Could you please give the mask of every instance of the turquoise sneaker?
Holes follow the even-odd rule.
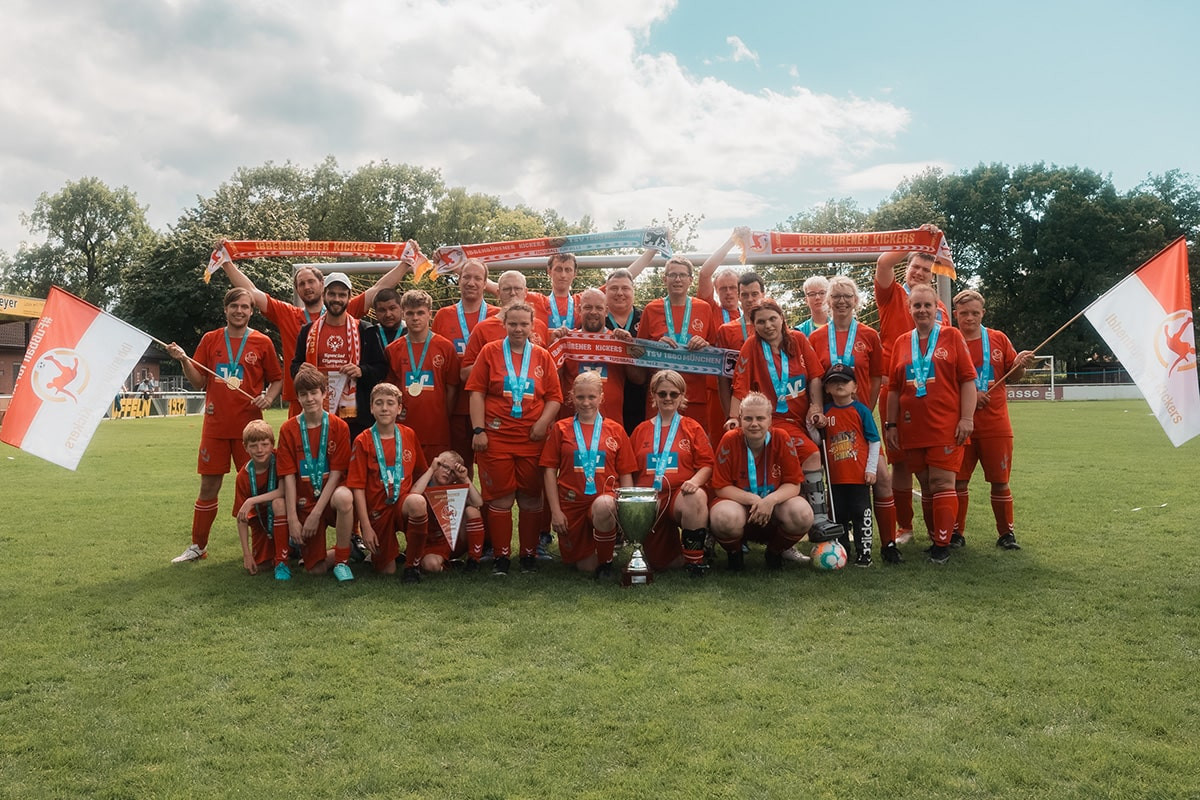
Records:
[[[347,563],[342,562],[335,565],[333,572],[338,581],[341,582],[351,581],[355,578]]]
[[[286,562],[280,562],[275,566],[274,573],[275,579],[279,581],[286,581],[291,579],[291,570]]]

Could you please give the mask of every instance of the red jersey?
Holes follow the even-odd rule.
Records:
[[[297,340],[301,328],[314,320],[305,309],[267,295],[267,308],[261,313],[279,330],[284,362],[289,364],[294,360]],[[351,298],[347,308],[347,313],[356,318],[361,318],[365,308],[365,295],[360,294]],[[283,372],[283,400],[290,402],[296,401],[292,375],[287,371]]]
[[[313,503],[316,499],[310,475],[303,467],[305,456],[303,443],[301,439],[301,427],[304,423],[304,414],[286,420],[280,428],[279,443],[276,452],[276,468],[281,480],[285,475],[297,475],[297,499]],[[326,467],[322,475],[322,485],[327,484],[330,471],[339,471],[344,477],[347,473],[351,456],[351,446],[348,424],[342,419],[330,413],[328,436],[326,447]],[[305,427],[309,450],[315,460],[319,458],[322,427],[319,423],[316,427]]]
[[[740,351],[748,337],[755,335],[753,325],[744,318],[738,318],[734,320],[721,325],[718,329],[713,346]]]
[[[935,325],[938,337],[931,360],[932,364],[924,397],[917,397],[912,355],[911,333],[898,337],[893,344],[893,362],[889,377],[890,391],[900,390],[899,418],[895,420],[902,448],[907,449],[954,445],[956,428],[960,415],[960,384],[975,380],[975,370],[965,342],[957,328]]]
[[[824,432],[830,483],[864,485],[871,442],[880,442],[880,436],[870,409],[858,400],[846,406],[838,406],[826,403],[825,414],[828,421]]]
[[[476,325],[468,341],[460,363],[463,368],[473,366],[476,361],[483,346],[490,342],[499,341],[507,337],[507,331],[501,318],[498,314],[485,320]],[[545,324],[535,317],[530,339],[533,343],[542,347],[548,347],[550,340],[549,332]]]
[[[898,337],[910,332],[915,327],[908,304],[909,293],[907,285],[894,280],[889,287],[881,287],[878,282],[874,282],[874,292],[880,320],[879,334],[883,350],[883,364],[885,377],[891,373],[891,361],[892,345]],[[935,321],[939,324],[947,324],[950,317],[940,298],[937,303],[937,314]]]
[[[484,303],[473,313],[464,311],[461,321],[459,317],[459,304],[455,303],[438,310],[434,316],[431,325],[432,331],[450,340],[461,357],[464,353],[471,333],[482,320],[496,315],[500,311],[498,307]],[[467,326],[463,329],[462,322]]]
[[[855,338],[850,356],[853,360],[853,367],[856,385],[856,397],[865,404],[870,400],[870,381],[874,378],[881,378],[885,372],[881,339],[875,330],[860,322],[856,327]],[[808,337],[821,366],[822,374],[830,368],[833,362],[829,345],[829,325],[823,325],[813,331]],[[839,358],[844,355],[849,331],[839,331],[835,330],[835,347]]]
[[[580,312],[581,294],[573,294],[561,297],[554,295],[545,295],[532,291],[526,291],[525,302],[534,308],[535,318],[545,324],[548,329],[556,329],[564,326],[570,329],[577,329],[580,324]]]
[[[602,419],[598,459],[594,477],[596,492],[591,496],[585,492],[586,478],[581,457],[586,449],[590,448],[595,429],[593,424],[580,424],[584,448],[579,448],[574,429],[575,417],[559,420],[552,426],[542,449],[539,466],[556,469],[560,502],[579,502],[606,492],[619,484],[619,475],[632,475],[637,470],[637,462],[628,437],[620,423],[606,417]]]
[[[801,463],[789,436],[785,432],[773,429],[768,432],[768,439],[761,454],[755,457],[755,481],[762,497],[774,491],[785,483],[802,484],[804,478]],[[714,490],[732,486],[747,491],[752,491],[749,475],[747,449],[743,432],[738,428],[725,433],[717,449],[712,483]]]
[[[194,354],[194,360],[220,375],[238,375],[241,379],[240,389],[251,396],[259,395],[268,384],[281,379],[283,374],[274,345],[266,335],[248,328],[244,337],[231,338],[227,350],[224,327],[204,334]],[[262,418],[262,411],[243,393],[232,388],[208,374],[205,389],[205,414],[201,435],[208,437],[241,440],[243,430],[248,422]]]
[[[662,424],[657,450],[655,440],[655,421],[661,419],[656,415],[639,424],[630,438],[639,472],[635,479],[636,485],[644,487],[653,487],[656,467],[660,458],[665,457],[667,462],[663,477],[675,489],[691,478],[701,469],[714,466],[713,452],[709,438],[702,425],[694,419],[679,414],[680,422],[675,438],[664,454],[660,455],[660,450],[665,447],[669,432],[670,423]]]
[[[657,340],[669,336],[675,340],[680,347],[685,347],[692,336],[698,335],[711,345],[715,341],[717,330],[712,303],[688,297],[685,305],[671,305],[672,325],[668,332],[664,306],[668,298],[660,298],[650,301],[643,311],[638,330],[639,338]],[[684,372],[684,376],[689,406],[707,403],[708,376]],[[684,320],[690,306],[691,312],[687,330],[683,330]]]
[[[996,381],[1004,376],[1016,363],[1017,352],[1005,333],[992,329],[985,329],[988,336],[992,374],[989,383],[988,406],[976,408],[972,438],[1012,437],[1013,433],[1007,407],[1007,393],[1005,385],[996,386]],[[977,375],[983,370],[982,337],[965,342]]]
[[[562,402],[563,397],[554,360],[547,350],[531,343],[525,344],[532,349],[520,416],[514,416],[513,393],[518,376],[509,376],[503,348],[505,340],[488,342],[483,346],[465,387],[466,392],[482,392],[485,397],[485,411],[484,426],[489,438],[489,447],[501,446],[515,448],[519,454],[541,454],[541,443],[529,440],[530,431],[543,412],[546,403],[552,401]],[[514,373],[521,371],[523,355],[512,354]]]
[[[713,312],[713,316],[715,323],[718,327],[729,322],[737,320],[742,317],[740,306],[736,307],[732,310],[725,309],[721,304],[719,298],[715,296],[711,298],[700,298],[709,304]]]
[[[451,340],[430,331],[424,343],[412,345],[412,354],[421,365],[419,373],[414,368],[410,358],[407,335],[396,340],[387,347],[386,354],[389,365],[388,379],[402,390],[402,405],[399,421],[415,430],[420,430],[422,443],[431,446],[435,445],[445,449],[450,445],[449,415],[453,410],[447,406],[447,391],[449,387],[457,387],[461,384],[459,358]],[[421,390],[414,395],[412,387],[420,384]]]
[[[374,425],[361,433],[355,438],[345,485],[351,489],[360,489],[365,491],[368,510],[378,509],[387,505],[387,495],[381,473],[373,439]],[[390,467],[397,464],[397,440],[401,442],[401,472],[396,503],[402,503],[405,496],[410,493],[413,482],[429,468],[421,446],[413,430],[405,425],[395,424],[393,437],[380,437],[385,464]]]
[[[811,345],[803,334],[794,330],[784,330],[796,347],[797,355],[788,355],[786,408],[779,411],[778,398],[761,342],[757,335],[752,335],[742,347],[732,381],[732,395],[741,401],[751,390],[765,394],[772,406],[772,424],[786,422],[798,426],[801,431],[805,430],[805,420],[810,404],[808,388],[812,381],[822,377],[823,371]],[[781,381],[785,378],[783,372],[782,353],[771,355],[775,370]]]
[[[235,481],[235,500],[230,514],[236,518],[242,506],[251,498],[269,492],[270,472],[269,466],[261,469],[256,468],[255,487],[251,487],[248,469],[252,462],[248,461],[237,473]],[[276,489],[282,486],[282,480],[277,474]]]

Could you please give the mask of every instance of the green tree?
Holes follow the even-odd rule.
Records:
[[[44,297],[52,285],[57,285],[101,307],[109,308],[119,296],[121,271],[135,261],[153,241],[154,236],[145,219],[146,207],[139,206],[135,193],[123,186],[113,190],[94,176],[68,183],[56,193],[40,195],[31,213],[21,219],[32,233],[46,235],[42,243],[30,246],[23,244],[5,270],[7,288],[23,294]]]

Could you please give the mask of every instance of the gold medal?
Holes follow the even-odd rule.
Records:
[[[420,382],[409,383],[407,388],[408,394],[414,398],[419,397],[423,390],[423,386]]]
[[[234,376],[229,376],[223,379],[230,390],[238,390],[242,383],[241,378]]]

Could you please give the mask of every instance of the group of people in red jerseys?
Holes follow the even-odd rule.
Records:
[[[345,275],[305,268],[294,277],[303,309],[269,298],[228,261],[223,267],[234,286],[226,296],[226,327],[206,334],[192,360],[176,344],[167,349],[207,400],[191,543],[176,562],[204,559],[222,478],[232,460],[239,471],[234,509],[248,572],[273,566],[278,579],[290,578],[289,559],[297,557],[307,571],[351,580],[356,542],[377,571],[414,581],[455,561],[474,572],[490,550],[493,574],[505,575],[512,566],[514,518],[520,571],[534,572],[556,534],[561,561],[599,578],[611,575],[618,538],[615,489],[652,486],[659,494],[660,518],[641,544],[652,570],[680,568],[704,576],[719,545],[731,570],[743,569],[747,541],[762,542],[768,569],[808,560],[796,544],[840,539],[861,566],[870,566],[876,527],[884,561],[897,564],[912,530],[912,476],[918,477],[933,562],[946,562],[951,548],[962,544],[970,474],[981,463],[992,491],[999,547],[1016,549],[1009,476],[1013,444],[1002,378],[1019,378],[1033,354],[1016,352],[1004,334],[982,327],[983,297],[970,290],[954,298],[960,328],[952,328],[931,284],[932,257],[910,252],[902,285],[894,277],[904,252],[879,256],[874,289],[881,320],[879,333],[855,318],[863,298],[845,275],[805,283],[810,333],[792,327],[758,275],[719,267],[745,230],[739,228],[700,268],[697,294],[693,264],[679,256],[666,260],[664,296],[635,308],[633,282],[653,260],[654,250],[608,275],[603,286],[574,292],[575,258],[565,253],[549,258],[550,294],[531,293],[521,272],[505,272],[492,284],[484,264],[469,260],[457,275],[461,299],[436,311],[427,292],[394,288],[412,263],[402,263],[357,297]],[[559,367],[547,349],[553,338],[573,333],[656,340],[685,350],[719,346],[739,352],[732,378],[569,360]],[[425,495],[431,485],[469,483],[478,469],[478,490],[470,485],[461,533],[442,531]],[[280,328],[288,371],[283,371],[269,338],[247,327],[254,306]],[[282,392],[292,405],[276,445],[261,413]],[[327,547],[327,527],[335,528],[335,546]],[[873,421],[878,403],[885,437]],[[370,305],[377,323],[362,318]]]

